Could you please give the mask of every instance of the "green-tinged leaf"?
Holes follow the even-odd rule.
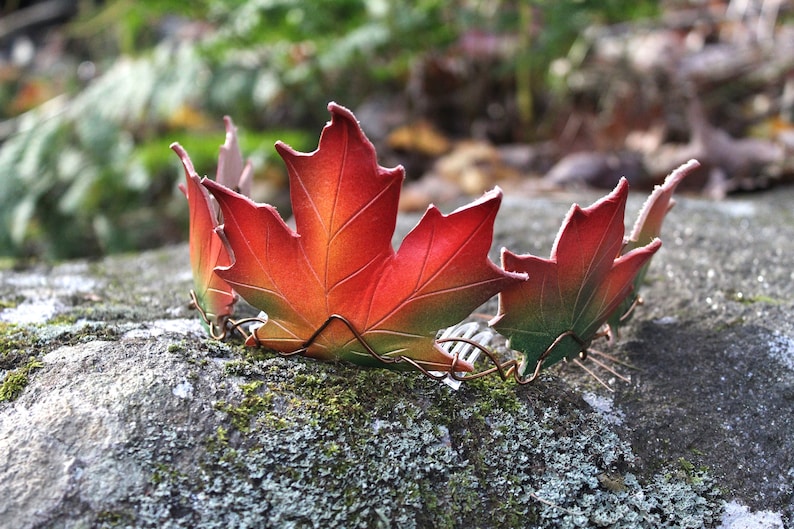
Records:
[[[516,255],[504,249],[501,261],[505,270],[528,274],[529,281],[505,288],[500,294],[499,313],[490,324],[510,340],[510,346],[526,355],[518,371],[522,377],[532,374],[540,362],[544,368],[586,349],[608,318],[632,290],[634,276],[660,246],[658,239],[619,257],[623,242],[624,227],[623,222],[628,185],[623,178],[614,191],[594,204],[584,209],[576,205],[571,208],[556,239],[549,260],[530,255]]]

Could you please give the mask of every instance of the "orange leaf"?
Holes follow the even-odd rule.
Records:
[[[453,358],[434,342],[438,329],[458,322],[505,286],[525,280],[525,275],[508,273],[495,266],[487,257],[492,242],[493,222],[501,200],[501,190],[491,191],[478,201],[444,216],[432,205],[413,231],[407,235],[397,253],[392,247],[400,188],[404,175],[402,167],[388,169],[378,166],[374,149],[350,111],[331,102],[332,119],[322,133],[317,151],[302,154],[279,142],[276,147],[287,164],[296,231],[289,229],[273,206],[256,203],[212,181],[203,181],[220,203],[224,221],[223,232],[234,263],[217,271],[244,299],[267,314],[267,323],[256,329],[250,341],[284,352],[300,350],[309,356],[329,360],[341,359],[364,365],[406,367],[405,358],[427,370],[446,371],[453,367]],[[341,320],[328,321],[332,315],[342,316],[386,363],[374,358]],[[461,363],[454,366],[457,371],[470,370],[472,366]]]

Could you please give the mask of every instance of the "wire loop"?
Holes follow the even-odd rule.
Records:
[[[217,321],[209,316],[199,303],[195,291],[190,289],[190,306],[198,311],[202,320],[207,327],[210,335],[212,339],[220,341],[224,340],[235,333],[240,334],[244,341],[248,339],[250,335],[243,326],[252,323],[266,323],[265,319],[258,317],[244,318],[239,320],[235,320],[226,316],[222,317]]]

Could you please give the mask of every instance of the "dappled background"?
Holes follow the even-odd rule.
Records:
[[[689,191],[713,198],[787,184],[794,170],[794,2],[781,0],[702,1],[474,0],[395,2],[384,0],[250,0],[146,1],[8,0],[0,2],[0,255],[19,257],[68,258],[148,248],[187,239],[187,204],[176,187],[184,175],[168,145],[177,140],[189,151],[199,173],[213,175],[218,148],[224,139],[222,115],[230,115],[238,127],[242,149],[256,167],[254,198],[276,204],[285,217],[289,214],[285,171],[272,146],[278,138],[301,150],[312,150],[328,115],[326,103],[333,100],[353,110],[377,148],[382,165],[404,164],[409,178],[401,207],[421,210],[430,201],[449,203],[499,185],[511,193],[554,193],[569,187],[610,187],[624,174],[636,188],[649,188],[682,162],[696,156],[705,166],[689,183]]]

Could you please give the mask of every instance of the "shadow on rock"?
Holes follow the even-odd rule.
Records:
[[[790,518],[794,513],[794,439],[791,434],[794,429],[794,343],[783,335],[759,326],[739,326],[707,329],[694,325],[666,325],[648,322],[638,326],[636,340],[625,344],[631,363],[640,370],[634,375],[634,384],[617,389],[616,402],[625,412],[627,424],[633,425],[630,437],[635,453],[644,460],[649,471],[676,458],[684,465],[706,466],[721,484],[729,488],[728,494],[755,508],[780,508]]]

